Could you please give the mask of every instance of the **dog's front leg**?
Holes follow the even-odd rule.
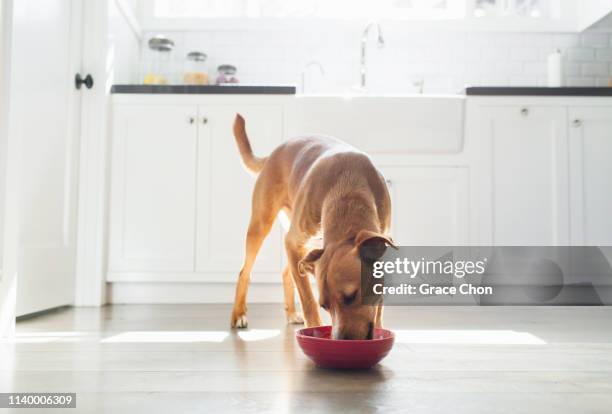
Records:
[[[382,304],[378,304],[376,309],[375,326],[377,328],[382,328],[383,326],[383,306]]]
[[[290,266],[285,266],[282,274],[284,294],[285,306],[286,317],[289,324],[303,324],[304,322],[302,315],[297,312],[295,304],[294,285],[293,278],[291,274]]]
[[[306,326],[308,327],[319,326],[322,324],[319,312],[319,308],[313,294],[308,275],[302,276],[299,271],[299,263],[302,259],[304,255],[304,251],[303,247],[299,247],[292,243],[290,238],[288,236],[285,241],[285,245],[292,277],[297,288],[301,304]]]

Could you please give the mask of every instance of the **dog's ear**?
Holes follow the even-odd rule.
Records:
[[[368,230],[361,230],[355,238],[355,244],[359,251],[360,258],[364,261],[371,262],[378,260],[382,257],[386,250],[387,246],[390,246],[396,249],[398,248],[390,237]]]
[[[323,253],[323,249],[315,249],[311,251],[299,262],[298,267],[300,276],[306,276],[309,274],[314,274],[314,265],[317,260],[321,257]]]

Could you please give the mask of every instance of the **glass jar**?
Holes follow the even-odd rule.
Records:
[[[225,64],[218,67],[218,73],[216,81],[216,85],[227,84],[234,84],[239,83],[237,76],[236,78],[237,68],[232,65]]]
[[[170,39],[160,35],[157,35],[148,40],[148,46],[153,52],[153,56],[143,80],[143,84],[162,85],[170,83],[171,71],[171,52],[174,47],[174,42]]]
[[[207,85],[208,81],[207,56],[204,52],[193,51],[187,54],[185,65],[183,79],[183,83],[186,85]]]

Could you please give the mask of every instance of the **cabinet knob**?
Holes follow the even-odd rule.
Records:
[[[195,120],[196,119],[192,116],[191,116],[187,118],[187,122],[190,124],[194,124]]]
[[[522,116],[528,116],[529,114],[529,109],[525,107],[523,108],[522,108],[520,112]]]
[[[203,117],[202,120],[202,124],[206,125],[208,123],[208,119],[207,117]]]
[[[79,72],[75,76],[75,85],[76,89],[81,89],[82,85],[85,85],[87,89],[91,89],[94,85],[94,81],[91,75],[87,74],[84,79]]]
[[[573,127],[577,128],[581,126],[582,125],[582,121],[579,119],[574,119],[572,123]]]

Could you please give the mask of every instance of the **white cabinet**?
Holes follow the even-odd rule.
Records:
[[[272,104],[238,104],[185,105],[117,105],[114,114],[111,187],[109,251],[109,281],[234,281],[242,264],[246,232],[250,216],[254,177],[243,168],[232,132],[233,119],[238,111],[247,120],[247,129],[255,152],[266,156],[281,142],[282,120],[282,106]],[[270,273],[269,280],[280,281],[282,261],[280,231],[275,227],[261,249],[253,273]]]
[[[449,246],[470,244],[469,235],[469,196],[468,173],[467,168],[457,167],[402,167],[380,167],[387,181],[392,201],[392,222],[391,233],[394,241],[400,245],[420,245],[425,246],[434,245]]]
[[[395,105],[396,113],[373,118],[364,105],[377,106],[379,98],[356,105],[365,111],[352,111],[353,119],[361,112],[371,123],[358,122],[361,130],[345,114],[335,121],[314,105],[319,102],[329,111],[343,112],[344,104],[334,99],[323,100],[256,96],[123,96],[115,100],[112,153],[108,282],[149,282],[141,284],[113,283],[113,296],[127,301],[194,301],[195,292],[206,293],[209,301],[230,301],[234,294],[233,286],[243,261],[245,237],[250,217],[254,177],[243,168],[231,129],[236,112],[243,114],[254,152],[265,157],[286,138],[320,128],[319,132],[336,134],[351,142],[361,142],[387,179],[392,200],[391,235],[399,245],[612,245],[612,193],[609,182],[612,178],[612,105],[599,98],[469,97],[465,106],[465,139],[438,141],[441,127],[431,132],[407,123],[406,130],[389,127],[384,120],[399,120],[407,105]],[[284,257],[280,228],[273,228],[254,265],[253,282],[280,283]],[[257,300],[279,300],[268,286],[251,289],[254,296],[265,291]],[[419,144],[429,140],[437,142],[438,153]],[[460,122],[446,125],[460,137]],[[395,152],[392,143],[418,134],[408,142],[398,142]],[[463,144],[444,147],[444,142]],[[177,295],[167,295],[170,288]],[[384,109],[394,111],[392,104]]]
[[[114,122],[112,152],[109,259],[109,271],[193,271],[196,216],[197,108],[192,106],[126,106],[118,106],[114,113]]]
[[[612,106],[585,107],[570,107],[569,112],[570,147],[569,154],[570,186],[571,232],[571,243],[577,245],[612,245]]]
[[[479,117],[479,132],[472,137],[479,152],[478,161],[478,181],[475,185],[480,186],[482,201],[479,214],[489,218],[490,233],[481,243],[499,245],[566,245],[569,241],[568,182],[567,164],[568,160],[567,116],[565,107],[529,106],[497,106],[485,107],[473,115]]]
[[[245,118],[247,130],[254,152],[262,156],[270,154],[274,148],[280,144],[282,136],[282,107],[277,105],[256,105],[235,104],[235,105],[199,106],[200,118],[198,152],[198,180],[196,270],[206,272],[229,272],[227,281],[234,281],[242,264],[244,253],[245,238],[251,211],[251,201],[255,178],[243,167],[232,131],[234,117],[238,112]],[[281,242],[279,228],[274,228],[266,240],[257,258],[253,273],[268,272],[275,272],[274,280],[279,282],[281,269]]]

